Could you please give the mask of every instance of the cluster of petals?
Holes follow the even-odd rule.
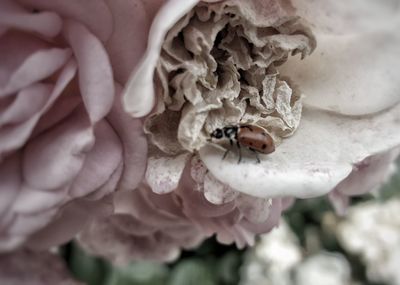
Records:
[[[0,251],[9,251],[21,246],[32,249],[49,247],[69,240],[79,232],[79,241],[91,253],[103,256],[117,263],[125,263],[133,259],[171,260],[177,257],[182,248],[193,248],[206,238],[215,234],[221,243],[235,243],[240,247],[253,243],[255,234],[267,232],[277,225],[281,213],[293,198],[308,198],[329,194],[338,210],[343,211],[351,195],[357,195],[376,189],[389,175],[400,148],[400,80],[398,51],[400,47],[400,8],[396,0],[382,2],[360,1],[345,5],[333,0],[322,3],[306,0],[246,0],[247,4],[268,15],[274,24],[282,22],[278,15],[299,16],[307,21],[314,34],[317,45],[313,53],[305,58],[283,56],[276,67],[280,76],[290,79],[294,92],[301,92],[302,104],[301,120],[295,123],[288,137],[282,135],[275,152],[263,158],[259,164],[249,160],[239,165],[236,159],[221,159],[223,151],[209,143],[194,152],[187,151],[167,154],[143,134],[143,124],[160,105],[159,95],[160,83],[155,76],[165,37],[170,29],[197,5],[242,5],[243,0],[210,1],[188,0],[99,0],[95,1],[29,0],[5,0],[0,3]],[[295,39],[281,45],[282,50],[307,54],[312,51],[303,45],[305,35],[297,35]],[[163,131],[175,134],[174,126]],[[296,107],[288,103],[284,110]]]

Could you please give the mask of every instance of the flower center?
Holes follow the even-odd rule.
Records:
[[[285,62],[290,54],[301,53],[303,57],[313,50],[315,43],[312,35],[299,19],[291,15],[290,7],[282,7],[273,0],[269,12],[265,12],[268,7],[258,7],[257,3],[263,1],[224,1],[213,4],[200,3],[177,23],[168,33],[165,39],[156,72],[158,104],[155,113],[148,117],[145,123],[145,129],[154,144],[163,151],[172,155],[182,152],[198,150],[205,144],[213,131],[230,125],[247,124],[259,125],[267,130],[277,144],[285,137],[292,135],[299,125],[302,109],[301,94],[292,88],[286,80],[280,76],[277,67]]]

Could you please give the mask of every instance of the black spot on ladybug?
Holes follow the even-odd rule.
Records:
[[[266,149],[267,145],[265,144],[263,144],[262,147],[262,149]]]

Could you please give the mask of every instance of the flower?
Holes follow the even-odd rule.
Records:
[[[95,219],[79,236],[80,243],[88,252],[105,257],[119,265],[123,265],[133,260],[173,261],[179,256],[181,249],[191,249],[198,246],[205,239],[214,234],[219,242],[225,244],[235,243],[240,249],[249,244],[253,246],[255,234],[269,231],[278,224],[281,213],[287,206],[287,201],[283,199],[262,199],[235,192],[229,189],[224,190],[232,192],[230,197],[223,200],[218,199],[224,196],[210,198],[202,191],[193,189],[195,184],[192,177],[199,178],[204,174],[204,167],[198,159],[194,158],[191,163],[198,173],[188,173],[191,169],[190,164],[185,168],[178,186],[174,186],[174,191],[164,194],[155,193],[145,181],[134,191],[127,191],[119,192],[114,195],[115,214],[108,217]],[[208,183],[212,190],[223,187],[220,183],[201,178],[204,183],[203,188]]]
[[[45,248],[70,240],[93,216],[109,214],[112,208],[107,195],[118,189],[133,189],[138,185],[144,172],[147,144],[141,128],[141,122],[124,115],[120,101],[121,90],[145,46],[145,42],[137,39],[147,33],[149,23],[143,15],[145,8],[140,1],[67,1],[34,0],[15,1],[7,0],[0,3],[0,196],[0,251],[8,251],[22,245],[33,248]],[[127,24],[135,27],[126,30]]]
[[[391,284],[399,284],[400,280],[400,275],[398,271],[398,265],[400,258],[400,250],[398,246],[400,239],[400,235],[399,231],[400,221],[398,214],[397,215],[400,204],[399,198],[393,198],[392,200],[383,202],[381,201],[371,201],[351,207],[347,216],[339,222],[336,233],[342,247],[349,253],[359,256],[366,267],[366,273],[367,277],[371,282]]]
[[[374,3],[346,6],[330,1],[326,6],[307,1],[294,1],[267,0],[185,1],[171,0],[160,5],[149,32],[147,49],[125,87],[123,94],[123,107],[132,117],[144,117],[144,127],[149,139],[149,155],[146,173],[138,193],[120,193],[121,200],[145,200],[142,212],[114,201],[116,214],[122,211],[122,215],[98,221],[81,235],[82,244],[93,252],[110,258],[118,263],[147,256],[158,249],[163,255],[150,257],[171,260],[179,249],[192,246],[198,242],[189,231],[202,233],[199,238],[215,234],[220,241],[240,245],[251,244],[255,234],[272,230],[261,225],[275,214],[279,216],[283,207],[275,211],[267,211],[270,206],[294,198],[307,198],[340,192],[343,201],[358,180],[352,178],[358,174],[365,175],[360,166],[378,156],[389,156],[388,163],[392,163],[400,143],[400,99],[397,85],[399,60],[395,53],[400,44],[395,28],[399,20],[399,12],[394,2],[388,2],[390,9],[383,5]],[[277,146],[275,152],[263,158],[259,165],[249,157],[239,164],[233,155],[223,160],[223,149],[208,142],[209,134],[216,128],[239,123],[261,124],[274,139]],[[164,215],[186,225],[186,230],[179,234],[189,237],[184,244],[169,223],[163,223]],[[254,220],[251,227],[243,227],[242,220],[248,218],[241,207],[243,196],[250,201],[244,209],[251,209],[260,220]],[[135,228],[150,225],[145,234],[135,232]],[[144,217],[150,213],[159,217],[150,222]],[[138,256],[132,252],[138,243],[142,246]],[[220,223],[227,218],[232,221],[227,228]],[[377,21],[372,24],[365,15],[369,15]],[[193,204],[193,194],[200,205]],[[230,219],[238,212],[240,219]],[[382,43],[382,53],[378,48],[377,43]],[[116,248],[120,255],[116,255],[112,248]],[[217,228],[208,226],[217,222]],[[301,59],[292,55],[301,54]]]
[[[124,94],[124,108],[133,116],[147,115],[145,127],[153,144],[169,155],[183,151],[198,150],[201,159],[213,176],[223,183],[240,192],[259,197],[272,197],[293,196],[303,198],[325,195],[353,172],[360,163],[369,157],[390,151],[400,146],[399,121],[400,97],[397,68],[400,64],[397,52],[400,42],[396,30],[400,21],[398,2],[376,3],[372,1],[360,4],[344,5],[331,0],[327,5],[317,4],[311,1],[294,1],[294,8],[285,1],[232,1],[199,4],[193,11],[188,13],[198,1],[186,1],[184,5],[178,1],[170,1],[161,8],[153,24],[146,53],[127,85]],[[292,21],[287,25],[294,24],[295,28],[281,31],[279,35],[263,33],[267,38],[285,38],[280,44],[288,49],[279,60],[273,59],[269,67],[276,67],[278,73],[274,95],[283,94],[273,115],[257,110],[257,101],[245,93],[247,86],[239,81],[243,79],[249,83],[257,79],[257,73],[251,73],[254,77],[239,74],[228,68],[221,84],[228,85],[215,102],[205,99],[215,89],[212,84],[214,79],[206,77],[215,74],[215,57],[220,56],[214,51],[207,53],[210,48],[206,39],[201,37],[217,32],[206,25],[187,24],[190,19],[219,22],[228,15],[241,15],[241,9],[247,13],[261,12],[270,13],[270,22],[264,21],[275,28],[291,15],[300,15],[308,21],[314,32],[317,43],[314,53],[303,60],[293,56],[284,62],[291,48],[304,54],[312,50],[313,41],[305,26]],[[238,164],[230,159],[221,160],[222,151],[213,145],[205,144],[205,136],[213,128],[236,120],[241,117],[243,123],[256,122],[265,126],[279,144],[275,152],[264,158],[260,164],[250,162]],[[233,45],[240,50],[227,51],[229,58],[237,68],[249,53],[245,52],[246,48],[240,43]],[[239,103],[230,99],[239,93],[250,102],[244,112]],[[238,29],[223,40],[234,42],[234,34],[242,36],[244,28],[239,24],[232,24]],[[224,50],[223,43],[214,37],[219,48]],[[205,63],[199,59],[202,52],[207,55]],[[165,128],[165,122],[174,123],[173,128]],[[278,112],[279,107],[286,111],[286,117]],[[217,114],[210,114],[212,108],[217,108]],[[255,82],[255,87],[259,90],[265,90]],[[264,117],[256,120],[254,113]],[[182,39],[187,52],[182,51]],[[194,73],[198,76],[193,79],[189,75]],[[207,63],[209,68],[200,68]],[[300,117],[300,102],[303,106]],[[197,84],[192,88],[191,80]],[[134,104],[141,98],[141,104]]]

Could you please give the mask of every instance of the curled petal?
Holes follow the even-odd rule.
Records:
[[[62,20],[59,15],[53,12],[47,12],[35,13],[25,10],[14,1],[6,0],[0,1],[0,27],[3,27],[7,29],[16,29],[39,34],[45,37],[53,37],[60,33],[62,25]]]
[[[400,134],[398,130],[400,126],[400,104],[387,111],[372,117],[350,118],[322,112],[315,110],[305,110],[300,126],[295,135],[278,146],[275,152],[267,156],[258,164],[249,159],[237,165],[236,158],[229,157],[221,161],[222,151],[211,145],[207,146],[200,150],[200,157],[213,175],[220,181],[241,192],[260,197],[277,197],[292,196],[302,198],[313,197],[326,194],[351,173],[353,165],[372,155],[377,154],[400,145]]]
[[[199,0],[170,0],[160,9],[152,24],[148,40],[148,46],[145,54],[132,76],[129,80],[125,88],[123,98],[123,105],[126,112],[135,117],[141,117],[147,115],[153,107],[155,100],[155,96],[153,80],[154,71],[158,61],[164,38],[169,29],[184,15],[197,4]]]
[[[40,50],[30,56],[15,70],[13,72],[8,79],[6,85],[0,87],[0,97],[12,94],[22,88],[26,87],[51,75],[65,65],[71,55],[71,51],[68,49],[52,48],[45,50]]]
[[[354,165],[353,169],[349,176],[337,185],[333,191],[329,194],[329,198],[338,214],[343,215],[346,213],[350,201],[350,197],[360,195],[378,190],[387,180],[393,173],[395,168],[394,162],[400,153],[400,148],[396,148],[385,152],[368,157],[362,161]]]
[[[187,161],[189,157],[189,153],[186,153],[173,158],[160,157],[162,158],[157,158],[149,157],[148,164],[146,174],[146,180],[149,185],[154,192],[158,194],[165,194],[170,192],[177,188],[179,182]]]
[[[147,14],[144,7],[148,1],[136,0],[106,0],[107,3],[114,17],[114,30],[110,38],[107,42],[106,46],[114,72],[114,76],[119,83],[123,84],[128,80],[133,68],[141,58],[146,48],[147,38],[151,22],[151,18]]]
[[[17,2],[19,2],[26,6],[39,11],[52,11],[66,19],[71,19],[84,25],[98,37],[102,42],[106,42],[110,37],[113,31],[113,20],[111,12],[106,2],[104,1],[92,1],[68,0],[70,1],[56,0],[51,1],[45,0],[22,0]]]
[[[112,106],[114,98],[114,84],[112,71],[108,56],[101,42],[80,23],[70,21],[65,24],[65,34],[72,48],[78,64],[79,72],[79,82],[82,98],[88,111],[90,119],[93,123],[97,122],[105,116],[110,110]]]
[[[41,115],[45,113],[50,108],[54,102],[61,94],[64,89],[70,82],[76,73],[76,65],[74,61],[70,60],[63,69],[54,87],[52,88],[48,85],[44,85],[40,84],[31,86],[22,92],[27,92],[26,96],[34,96],[36,91],[40,91],[36,95],[43,97],[48,98],[44,105],[28,120],[18,125],[10,126],[0,129],[0,135],[2,139],[0,141],[0,160],[3,153],[9,152],[23,145],[32,133],[35,126],[39,120]],[[20,113],[21,116],[24,116],[20,109],[22,105],[18,104],[13,112],[15,114],[9,116],[15,120],[17,116],[16,113]]]
[[[23,174],[26,182],[32,187],[39,189],[54,189],[66,185],[71,179],[77,175],[82,167],[86,154],[92,147],[94,143],[94,137],[93,132],[82,110],[72,113],[68,121],[37,137],[29,142],[24,150],[23,169]]]
[[[123,150],[124,164],[122,176],[120,179],[118,187],[121,190],[133,190],[138,186],[144,175],[146,169],[147,151],[147,140],[143,132],[142,124],[139,119],[134,119],[124,112],[121,102],[121,87],[117,85],[116,89],[117,91],[116,99],[110,113],[108,114],[107,119],[110,124],[116,132],[119,137],[121,142],[123,145]]]
[[[85,160],[83,165],[69,192],[72,197],[83,197],[93,192],[107,182],[111,177],[119,166],[122,159],[122,148],[121,143],[114,131],[109,124],[104,121],[100,121],[94,128],[95,143],[88,154],[85,156]]]

